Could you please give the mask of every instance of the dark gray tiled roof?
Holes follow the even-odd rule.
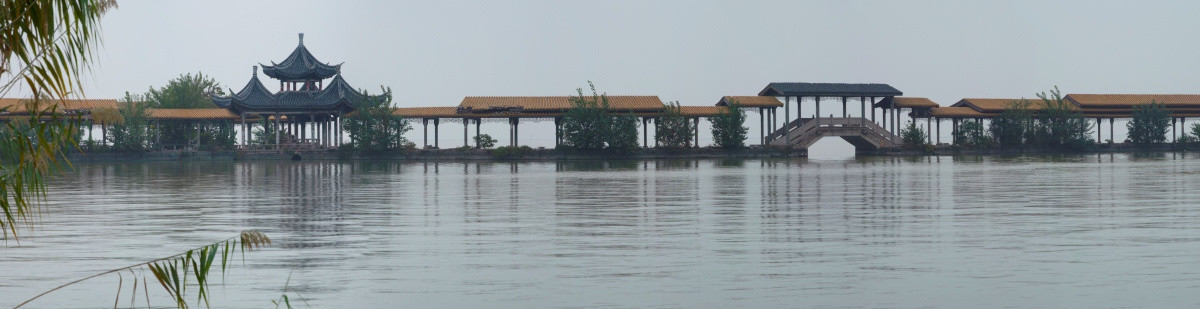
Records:
[[[771,83],[758,94],[761,96],[814,96],[847,97],[870,96],[880,97],[891,96],[899,96],[903,93],[892,86],[885,84],[861,84],[839,83],[811,83],[778,82]]]
[[[317,91],[288,91],[277,93],[273,93],[264,86],[255,74],[243,89],[230,96],[212,96],[213,101],[217,106],[241,112],[247,111],[270,112],[322,111],[348,110],[353,102],[363,99],[365,95],[357,91],[344,80],[340,74],[335,76],[324,89]]]
[[[303,44],[303,35],[301,32],[299,45],[285,60],[277,64],[272,61],[272,65],[262,65],[264,74],[276,79],[287,81],[296,80],[320,80],[329,78],[339,73],[341,64],[337,65],[331,65],[318,61],[307,49]]]

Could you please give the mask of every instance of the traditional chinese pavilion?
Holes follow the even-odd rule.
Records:
[[[333,65],[317,60],[304,45],[303,33],[299,33],[299,44],[290,55],[281,62],[262,65],[263,73],[272,78],[279,80],[279,91],[270,91],[259,79],[256,65],[251,78],[242,89],[227,96],[212,96],[213,102],[220,107],[228,110],[241,118],[245,127],[247,118],[266,117],[276,128],[276,145],[283,139],[292,139],[296,142],[323,145],[341,145],[339,117],[353,110],[352,103],[367,97],[345,81],[341,75],[341,64]],[[249,130],[243,130],[244,138],[250,140]]]

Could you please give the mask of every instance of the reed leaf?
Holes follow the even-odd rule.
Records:
[[[220,264],[223,274],[228,268],[228,264],[234,250],[240,250],[244,253],[271,244],[271,239],[259,231],[247,230],[236,236],[170,256],[102,272],[67,283],[46,291],[23,302],[13,308],[19,308],[45,295],[71,285],[102,276],[117,273],[120,278],[117,295],[119,297],[123,279],[119,272],[129,271],[136,276],[136,269],[146,269],[156,279],[178,308],[188,308],[186,292],[189,285],[197,286],[196,304],[204,303],[205,307],[210,307],[210,297],[209,278],[218,254],[222,256]],[[147,306],[149,304],[148,288],[145,276],[142,276],[142,285],[146,298]],[[135,277],[133,295],[136,295],[137,284]],[[131,298],[131,307],[135,299]],[[195,283],[188,283],[189,279]]]

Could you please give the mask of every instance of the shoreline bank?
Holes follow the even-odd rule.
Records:
[[[566,160],[643,160],[666,159],[752,159],[775,158],[807,158],[807,151],[772,148],[751,147],[739,150],[730,150],[707,148],[678,150],[644,149],[628,154],[598,153],[587,153],[550,149],[521,148],[515,151],[499,152],[494,149],[426,149],[370,153],[343,153],[333,149],[297,150],[232,150],[220,151],[166,150],[142,152],[77,152],[66,155],[71,162],[213,161],[343,160],[358,161],[539,161]],[[897,157],[983,155],[1044,155],[1112,153],[1152,153],[1185,152],[1195,149],[1186,145],[1174,144],[1143,145],[1123,144],[1102,144],[1086,150],[1040,148],[973,148],[943,145],[922,149],[907,148],[867,149],[856,151],[856,156],[892,156]]]

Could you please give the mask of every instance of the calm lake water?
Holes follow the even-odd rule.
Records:
[[[90,274],[171,254],[235,235],[242,229],[259,229],[274,239],[275,246],[244,254],[224,280],[214,280],[213,308],[269,308],[287,284],[294,306],[315,308],[576,307],[696,308],[1055,307],[1200,307],[1200,157],[1194,154],[1102,155],[1066,157],[954,157],[827,160],[745,160],[477,163],[288,162],[83,164],[52,183],[50,200],[35,228],[0,250],[0,306],[8,307],[49,288]],[[107,276],[56,292],[32,304],[34,308],[111,307],[121,282],[120,306],[130,305],[133,274]],[[151,304],[171,305],[151,275]],[[144,286],[139,285],[136,306],[145,307]]]

